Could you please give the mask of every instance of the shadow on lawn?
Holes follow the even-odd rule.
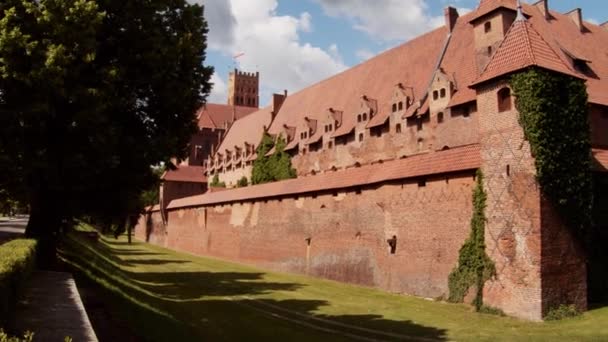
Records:
[[[295,291],[307,285],[296,283],[285,283],[266,281],[263,272],[132,272],[124,268],[138,265],[160,265],[178,262],[182,268],[191,261],[177,260],[141,260],[128,257],[145,255],[145,251],[137,249],[137,244],[121,256],[111,253],[127,251],[109,245],[125,245],[120,241],[104,241],[93,246],[74,239],[78,246],[64,256],[83,267],[90,269],[95,276],[109,286],[119,290],[120,296],[114,291],[113,296],[119,297],[123,304],[114,306],[113,310],[124,310],[125,305],[135,308],[126,312],[117,312],[131,325],[153,340],[265,340],[288,339],[292,341],[304,341],[318,339],[337,341],[360,340],[446,340],[446,330],[423,326],[409,321],[388,320],[379,315],[325,315],[317,313],[319,309],[333,304],[324,300],[289,300],[257,299],[252,297],[279,291]],[[103,257],[109,258],[115,263],[103,262]]]

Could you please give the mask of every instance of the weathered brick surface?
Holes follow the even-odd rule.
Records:
[[[303,273],[326,278],[381,288],[389,291],[431,297],[447,294],[447,277],[457,262],[458,250],[468,235],[471,212],[472,173],[429,179],[424,187],[416,181],[386,184],[375,188],[363,189],[359,195],[356,190],[302,197],[219,205],[214,207],[192,208],[170,211],[168,215],[167,247],[202,255],[207,255],[252,264],[274,270]],[[396,253],[392,255],[387,241],[394,235],[398,238]],[[141,238],[145,225],[143,220],[137,228],[137,236]],[[153,225],[162,236],[164,229]],[[157,243],[161,239],[149,238],[150,242]],[[151,236],[158,234],[155,229]]]

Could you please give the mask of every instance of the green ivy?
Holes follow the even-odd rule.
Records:
[[[485,282],[495,275],[496,272],[494,264],[485,252],[485,224],[486,220],[485,216],[486,200],[487,196],[483,187],[483,173],[478,169],[476,179],[477,183],[473,193],[473,212],[470,226],[471,230],[470,235],[461,248],[459,252],[459,258],[457,267],[450,273],[448,281],[450,302],[463,302],[464,298],[471,287],[476,286],[476,296],[473,303],[478,311],[483,307],[483,289]]]
[[[568,225],[577,235],[581,236],[588,232],[592,219],[593,187],[592,183],[590,129],[588,117],[588,97],[584,81],[573,77],[537,69],[532,69],[512,76],[510,83],[516,99],[516,107],[520,114],[519,121],[530,144],[532,153],[534,157],[538,183],[544,196],[551,201]]]
[[[221,182],[220,183],[218,174],[215,174],[213,178],[212,179],[211,183],[208,185],[211,187],[218,187],[225,188],[226,186],[225,182]]]
[[[248,180],[246,176],[243,176],[242,178],[238,180],[237,185],[237,187],[247,187],[248,185]]]
[[[296,171],[292,166],[290,155],[285,151],[286,143],[285,139],[281,136],[277,137],[276,146],[270,134],[264,133],[262,140],[257,150],[257,158],[254,162],[252,173],[252,184],[259,184],[294,178],[297,176]],[[268,152],[275,146],[275,151],[271,156],[267,156]]]

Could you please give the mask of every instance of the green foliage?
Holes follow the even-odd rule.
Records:
[[[8,171],[0,174],[0,188],[6,189],[12,196],[31,205],[31,217],[27,232],[28,236],[49,240],[66,219],[86,216],[107,218],[123,223],[126,215],[140,212],[142,205],[139,196],[158,180],[150,167],[173,157],[184,158],[191,135],[196,129],[195,111],[204,101],[210,90],[211,68],[204,66],[207,28],[202,7],[183,0],[127,1],[119,0],[82,0],[72,1],[50,0],[7,0],[0,2],[0,168]]]
[[[581,314],[574,305],[567,305],[563,304],[558,307],[551,309],[544,318],[547,321],[552,321],[575,317]]]
[[[247,187],[248,185],[248,180],[246,176],[243,176],[242,178],[238,180],[237,185],[237,187]]]
[[[35,265],[36,241],[32,240],[19,239],[10,241],[0,246],[0,326],[5,326],[8,320],[13,318],[15,304],[21,292],[23,285],[33,270]]]
[[[259,184],[277,181],[294,178],[297,176],[296,171],[292,166],[289,154],[285,152],[286,143],[285,139],[281,136],[278,137],[275,145],[270,134],[264,133],[262,140],[257,150],[257,158],[254,162],[252,174],[252,184]],[[275,146],[275,152],[270,156],[265,155]]]
[[[211,187],[218,187],[225,188],[226,186],[225,182],[221,182],[220,183],[218,174],[215,174],[213,178],[212,179],[211,183],[208,185]]]
[[[505,313],[501,310],[500,309],[484,305],[480,307],[478,311],[480,313],[491,315],[502,316],[506,316]]]
[[[0,328],[0,342],[31,342],[33,341],[34,333],[30,332],[26,332],[23,336],[23,338],[16,337],[12,337],[5,333],[3,329]]]
[[[593,195],[591,165],[591,149],[586,86],[583,80],[542,70],[534,69],[514,75],[511,80],[511,86],[516,97],[516,106],[520,114],[519,120],[534,156],[538,182],[544,195],[550,200],[574,232],[581,235],[586,233],[591,224]]]
[[[473,303],[478,311],[483,307],[483,289],[485,282],[495,275],[495,268],[494,264],[487,255],[485,251],[485,224],[486,220],[485,216],[486,200],[487,196],[483,187],[483,174],[479,170],[476,177],[477,183],[473,193],[473,213],[471,221],[471,231],[469,237],[459,251],[459,255],[458,266],[450,273],[448,282],[449,288],[449,296],[448,300],[451,302],[463,302],[468,291],[474,286],[477,292]]]

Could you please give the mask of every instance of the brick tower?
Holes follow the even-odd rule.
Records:
[[[234,71],[229,74],[228,93],[228,105],[232,105],[259,108],[259,72],[253,73],[244,72],[234,69]]]

